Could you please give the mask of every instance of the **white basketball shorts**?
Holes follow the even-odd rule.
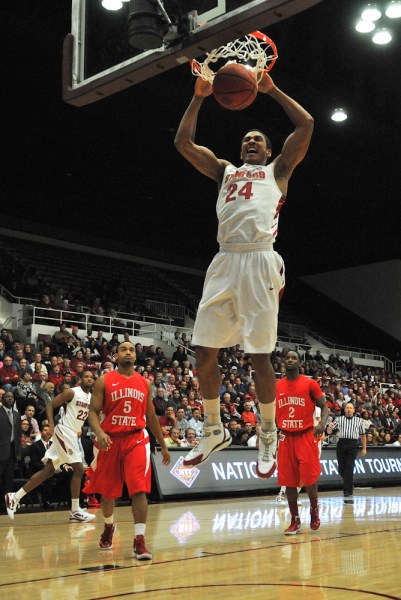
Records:
[[[240,343],[245,353],[270,353],[274,350],[277,338],[279,295],[285,284],[285,269],[282,257],[272,249],[263,249],[266,245],[258,244],[225,244],[214,258],[207,271],[201,300],[199,305],[191,344],[214,348],[230,347]]]
[[[79,446],[77,433],[68,427],[61,425],[56,425],[55,428],[51,446],[47,449],[42,461],[46,464],[49,459],[51,460],[55,469],[59,468],[61,464],[65,464],[82,463],[83,459]]]

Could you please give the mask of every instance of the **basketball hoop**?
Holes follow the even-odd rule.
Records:
[[[278,56],[276,47],[272,40],[260,31],[256,31],[242,38],[235,40],[212,51],[206,54],[206,59],[201,63],[193,59],[191,62],[191,69],[193,74],[212,84],[215,75],[217,71],[223,64],[217,61],[231,62],[235,62],[246,65],[254,71],[258,84],[261,79],[264,72],[268,72],[273,68]]]

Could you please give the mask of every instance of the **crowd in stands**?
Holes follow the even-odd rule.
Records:
[[[130,338],[129,333],[106,335],[100,328],[93,336],[88,334],[81,338],[76,327],[67,328],[64,322],[52,334],[52,343],[39,350],[23,340],[14,339],[5,328],[0,331],[0,398],[7,391],[12,391],[23,422],[23,457],[27,456],[34,441],[40,438],[40,431],[46,422],[46,406],[57,394],[70,387],[79,385],[81,373],[90,368],[95,378],[115,368],[116,351],[119,342]],[[301,373],[316,379],[325,395],[330,412],[329,421],[341,414],[344,403],[352,400],[368,434],[367,445],[401,445],[401,379],[396,375],[374,368],[357,366],[351,357],[346,361],[337,354],[324,359],[318,350],[313,356],[308,349],[304,352]],[[137,371],[152,382],[154,406],[169,447],[190,447],[197,444],[202,435],[204,406],[195,367],[191,364],[188,352],[191,342],[177,331],[171,357],[166,357],[160,347],[136,345]],[[260,419],[259,402],[255,390],[251,357],[246,355],[238,346],[220,350],[219,361],[221,376],[221,417],[224,425],[230,429],[233,445],[257,446]],[[287,352],[283,350],[272,353],[272,362],[278,379],[284,375],[283,355]],[[89,462],[91,453],[90,431],[86,427],[84,450]],[[324,443],[336,443],[336,437],[332,435]]]

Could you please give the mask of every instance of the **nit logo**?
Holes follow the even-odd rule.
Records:
[[[187,487],[190,488],[193,484],[200,473],[199,469],[196,467],[192,467],[192,468],[184,466],[183,463],[184,458],[185,457],[181,456],[174,465],[170,472],[172,475]]]

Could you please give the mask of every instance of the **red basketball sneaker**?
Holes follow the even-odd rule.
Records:
[[[113,524],[105,524],[104,526],[104,530],[100,538],[99,545],[99,547],[103,550],[109,550],[113,548],[113,535],[115,531],[115,525]]]
[[[138,535],[134,538],[133,549],[133,556],[139,560],[152,560],[152,554],[146,549],[145,544],[145,540],[143,535]]]
[[[301,517],[297,516],[296,517],[292,517],[290,526],[284,531],[285,535],[290,535],[297,534],[300,530],[300,518]]]
[[[311,507],[310,512],[311,517],[310,526],[312,530],[315,530],[319,529],[320,525],[319,511],[318,507],[315,508]]]

